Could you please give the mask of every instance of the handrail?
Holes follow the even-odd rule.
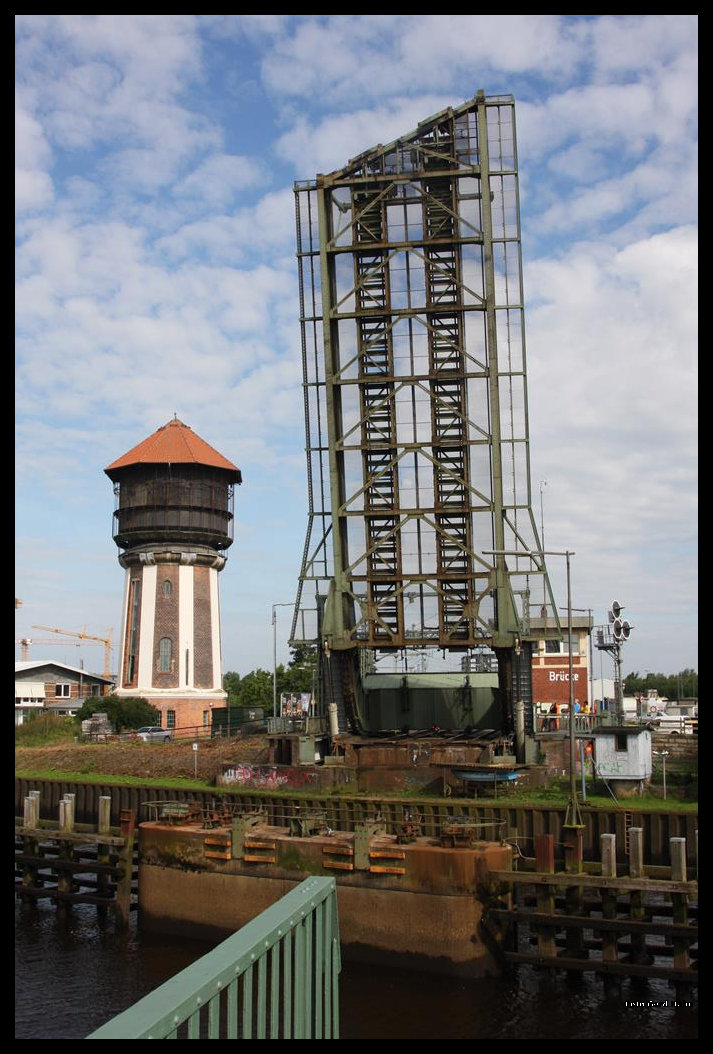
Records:
[[[207,954],[85,1038],[90,1039],[256,1039],[275,1038],[298,1039],[339,1039],[339,976],[341,961],[335,878],[310,877]]]

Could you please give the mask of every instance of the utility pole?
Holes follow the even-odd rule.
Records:
[[[569,644],[569,711],[568,715],[569,731],[570,798],[565,818],[564,827],[573,828],[583,828],[584,824],[578,802],[576,782],[576,757],[573,667],[573,658],[571,649],[572,627],[571,582],[571,557],[576,554],[571,551],[553,551],[543,549],[538,552],[527,550],[484,550],[484,553],[500,556],[528,557],[533,560],[539,560],[547,556],[564,556],[566,561],[567,605],[567,625]]]
[[[583,613],[587,613],[589,617],[588,636],[588,702],[593,709],[594,695],[594,681],[593,660],[592,641],[593,623],[592,616],[593,612],[591,608],[584,609],[582,608],[572,608],[573,612]]]
[[[293,607],[295,602],[287,602],[283,603],[273,603],[272,608],[273,653],[273,717],[277,718],[278,714],[277,707],[277,634],[276,630],[277,624],[277,616],[276,609],[279,607]]]

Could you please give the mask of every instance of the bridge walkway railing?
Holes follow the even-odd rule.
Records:
[[[310,877],[207,954],[85,1038],[91,1039],[339,1039],[339,979],[341,959],[335,878]]]

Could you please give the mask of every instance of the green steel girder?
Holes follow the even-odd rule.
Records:
[[[320,633],[329,650],[439,647],[509,649],[530,638],[530,597],[537,596],[537,613],[559,625],[531,502],[514,104],[511,96],[478,96],[421,123],[413,133],[358,155],[342,169],[295,186],[296,197],[310,514],[292,638],[317,640],[316,619],[310,619],[314,597],[326,598]]]

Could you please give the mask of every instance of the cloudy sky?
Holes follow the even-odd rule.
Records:
[[[518,135],[533,493],[547,548],[572,551],[572,603],[603,623],[611,600],[618,599],[634,629],[623,651],[624,671],[674,672],[697,665],[697,15],[560,16],[21,15],[16,17],[16,592],[16,634],[59,643],[32,646],[30,658],[50,657],[100,671],[104,652],[33,628],[37,624],[119,639],[124,574],[111,535],[114,494],[103,468],[176,415],[242,469],[244,482],[236,494],[235,540],[221,578],[224,670],[272,669],[271,607],[294,602],[307,519],[293,182],[334,170],[363,150],[411,132],[423,118],[484,92],[515,96]],[[566,605],[563,558],[548,561],[556,600]],[[278,662],[288,659],[289,608],[278,612]]]

